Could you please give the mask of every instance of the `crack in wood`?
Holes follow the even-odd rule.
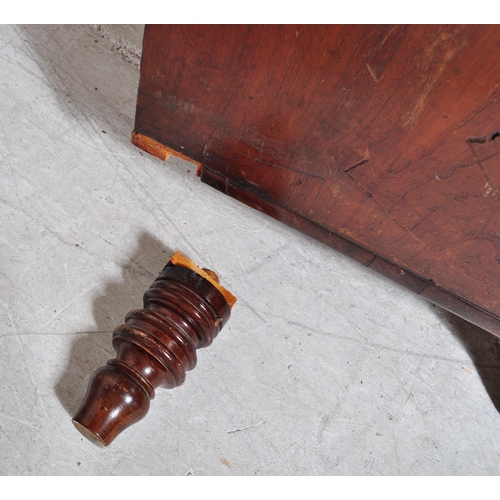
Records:
[[[370,159],[364,159],[360,161],[351,166],[344,170],[342,171],[345,173],[350,177],[353,178],[347,173],[359,166],[366,164],[369,160]]]
[[[486,136],[483,135],[483,136],[470,137],[466,139],[466,142],[469,143],[485,143],[486,141]]]

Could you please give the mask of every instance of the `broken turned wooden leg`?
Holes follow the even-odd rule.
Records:
[[[113,346],[117,353],[116,358],[109,360],[106,366],[99,368],[93,375],[83,402],[73,419],[74,426],[86,437],[97,445],[107,446],[126,428],[142,419],[148,412],[151,399],[155,398],[155,391],[158,387],[171,388],[181,385],[185,379],[185,372],[194,368],[197,360],[196,349],[209,346],[228,320],[236,298],[218,283],[217,275],[209,270],[201,269],[177,251],[144,296],[144,308],[127,313],[124,324],[116,328],[113,333]]]

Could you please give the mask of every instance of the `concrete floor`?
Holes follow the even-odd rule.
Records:
[[[193,164],[174,158],[164,163],[135,148],[129,140],[134,120],[142,26],[4,26],[0,26],[1,179],[0,184],[0,474],[10,475],[497,475],[500,465],[499,340],[428,303],[331,250],[200,183]],[[128,311],[142,306],[142,295],[176,249],[203,266],[217,271],[223,284],[239,298],[229,324],[209,348],[199,351],[198,365],[181,388],[159,391],[146,418],[123,433],[107,450],[95,447],[75,430],[70,419],[84,396],[90,374],[114,355],[110,335]]]

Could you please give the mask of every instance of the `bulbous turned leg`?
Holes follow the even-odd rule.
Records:
[[[172,388],[184,383],[186,372],[194,368],[197,360],[196,350],[210,345],[230,317],[231,309],[237,299],[219,284],[216,274],[209,270],[201,269],[177,251],[144,296],[144,309],[129,311],[123,325],[118,326],[113,333],[113,344],[117,356],[93,374],[83,403],[73,418],[74,425],[82,434],[97,445],[107,446],[126,428],[142,419],[149,412],[150,400],[155,397],[157,387]]]

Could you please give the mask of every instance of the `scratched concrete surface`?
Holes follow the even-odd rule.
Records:
[[[0,349],[0,474],[9,475],[496,475],[500,465],[499,344],[495,338],[433,306],[335,252],[200,183],[192,164],[175,158],[164,163],[140,151],[129,142],[134,120],[142,26],[4,26],[0,26]],[[180,250],[204,267],[211,267],[239,299],[229,323],[210,348],[200,351],[198,365],[181,388],[159,391],[146,418],[127,430],[105,451],[89,443],[73,428],[70,416],[78,407],[92,372],[113,356],[111,332],[129,310],[142,306],[142,295],[174,251]]]

